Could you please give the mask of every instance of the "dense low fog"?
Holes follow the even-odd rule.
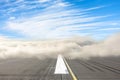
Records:
[[[20,41],[14,40],[10,40],[3,38],[5,39],[0,39],[0,59],[13,58],[30,58],[34,57],[39,59],[50,58],[57,58],[55,57],[59,54],[63,54],[62,55],[69,58],[88,59],[92,57],[100,57],[115,56],[119,56],[120,54],[120,33],[113,35],[104,40],[98,41],[93,40],[92,38],[86,37],[75,37],[67,39],[54,40],[34,41],[36,40],[31,41],[19,40]]]

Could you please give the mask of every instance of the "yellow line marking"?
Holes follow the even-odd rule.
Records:
[[[64,57],[63,59],[66,65],[71,76],[73,80],[79,80],[77,78],[70,67]]]

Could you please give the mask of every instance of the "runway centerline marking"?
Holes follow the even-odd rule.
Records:
[[[57,62],[56,61],[56,66],[54,74],[68,74],[69,73],[67,69],[66,64],[65,64],[63,59],[61,55],[58,55]]]
[[[72,78],[72,80],[79,80],[77,78],[68,64],[65,58],[63,57],[61,56],[63,55],[58,55],[56,66],[56,68],[54,74],[68,74],[69,73]]]

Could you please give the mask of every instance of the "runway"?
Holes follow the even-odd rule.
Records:
[[[51,58],[47,58],[42,60],[41,59],[33,58],[28,58],[10,59],[0,60],[0,80],[73,80],[70,74],[54,74],[57,58],[57,56],[55,59]],[[65,59],[68,64],[76,77],[77,77],[77,80],[120,80],[120,57],[110,57],[106,58],[93,58],[89,60],[76,59],[66,58]]]

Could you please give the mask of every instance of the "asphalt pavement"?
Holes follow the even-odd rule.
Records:
[[[10,59],[0,60],[0,80],[73,80],[70,74],[54,74],[57,58],[56,56],[56,59],[51,58],[47,58],[42,60],[43,59],[31,58],[26,58]],[[73,72],[77,78],[79,80],[120,80],[120,57],[109,57],[107,58],[93,58],[89,60],[77,59],[65,58],[66,61]]]

